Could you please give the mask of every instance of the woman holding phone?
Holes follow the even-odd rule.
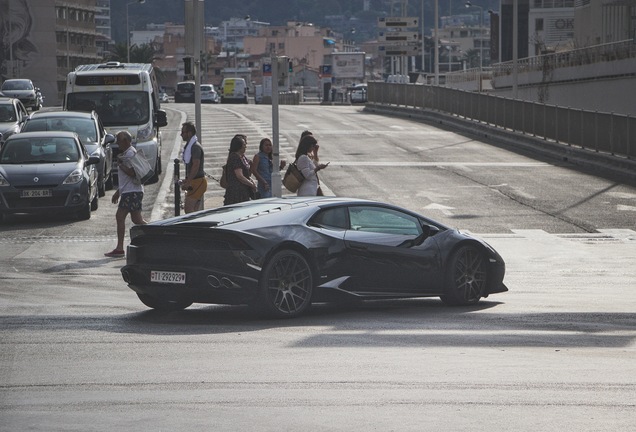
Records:
[[[318,190],[319,182],[317,172],[326,168],[329,164],[320,164],[316,165],[314,161],[316,155],[319,147],[317,141],[313,135],[305,135],[300,141],[295,155],[296,159],[296,165],[305,177],[297,192],[297,196],[314,196],[318,195]]]

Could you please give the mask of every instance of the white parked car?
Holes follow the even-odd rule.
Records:
[[[200,86],[201,94],[201,103],[219,103],[219,97],[217,92],[212,84],[203,84]]]

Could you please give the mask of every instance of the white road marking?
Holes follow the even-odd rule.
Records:
[[[441,166],[451,167],[530,167],[534,168],[539,167],[551,167],[552,165],[542,162],[440,162],[427,162],[405,161],[397,161],[393,162],[387,161],[337,161],[331,160],[331,166],[366,166],[371,167],[375,166],[382,167],[389,167],[393,166],[398,167],[443,167]]]
[[[441,211],[444,215],[451,216],[453,216],[453,213],[449,210],[453,210],[455,208],[435,203],[433,203],[424,207],[424,209],[429,210],[437,210]]]
[[[622,211],[636,211],[636,206],[621,205],[617,205],[617,210]]]

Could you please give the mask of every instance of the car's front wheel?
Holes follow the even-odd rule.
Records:
[[[260,306],[267,315],[278,318],[288,318],[295,317],[301,314],[310,306],[313,289],[313,276],[311,267],[303,255],[293,250],[282,250],[273,255],[264,268],[260,282]]]
[[[104,181],[104,186],[105,190],[109,190],[113,189],[113,178],[112,171],[106,174],[105,172],[104,176],[105,180]]]
[[[91,216],[92,201],[89,201],[80,211],[79,209],[78,216],[79,220],[88,220],[92,217]]]
[[[442,301],[449,305],[470,305],[479,302],[485,291],[487,280],[487,263],[484,254],[474,246],[470,245],[465,245],[456,250],[451,257],[448,263],[446,278],[446,287],[445,294],[441,296]]]
[[[154,169],[154,173],[152,177],[149,179],[148,183],[153,184],[158,182],[159,180],[159,176],[161,172],[161,156],[158,152]]]
[[[98,187],[98,194],[96,194],[100,197],[104,197],[106,193],[105,176],[106,175],[102,176],[101,181],[99,179],[97,183]]]
[[[98,197],[99,199],[99,194],[96,194],[94,198],[91,202],[90,205],[90,209],[91,211],[95,211],[97,210],[99,206],[99,202]]]
[[[137,293],[138,297],[143,304],[153,309],[164,311],[177,311],[185,309],[190,306],[193,302],[186,300],[171,300],[160,298],[150,296],[146,294]]]

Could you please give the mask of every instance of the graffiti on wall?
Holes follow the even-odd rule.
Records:
[[[26,0],[0,0],[0,73],[3,79],[11,77],[18,77],[23,69],[27,67],[35,58],[38,52],[37,48],[30,40],[30,35],[32,27],[32,16]]]

